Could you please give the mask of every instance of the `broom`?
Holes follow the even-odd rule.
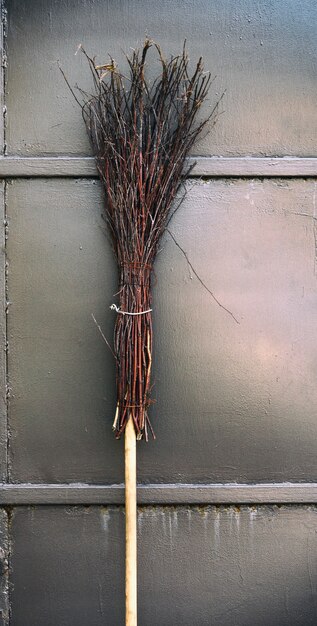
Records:
[[[198,136],[208,121],[215,123],[219,100],[207,118],[198,119],[197,115],[207,95],[211,80],[210,74],[204,72],[201,57],[191,75],[185,41],[181,55],[166,60],[157,44],[146,38],[142,50],[135,50],[127,57],[128,77],[122,76],[111,56],[109,64],[99,65],[83,51],[88,61],[93,76],[94,94],[88,94],[78,88],[81,96],[77,97],[64,76],[74,96],[81,107],[106,199],[104,217],[110,234],[119,272],[119,303],[110,307],[117,312],[114,334],[114,351],[116,367],[117,402],[113,428],[118,439],[125,432],[126,571],[126,626],[137,626],[137,555],[136,532],[136,439],[148,438],[150,432],[154,434],[148,410],[152,402],[151,395],[152,341],[153,340],[151,282],[153,267],[160,240],[172,217],[184,198],[185,192],[180,194],[180,189],[192,167],[185,166],[185,160]],[[151,84],[145,75],[146,59],[151,46],[156,50],[160,64],[160,72]],[[173,204],[177,195],[177,207]]]

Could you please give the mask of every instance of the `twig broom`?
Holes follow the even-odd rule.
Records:
[[[137,555],[136,532],[136,439],[148,439],[149,431],[154,435],[148,412],[151,403],[152,331],[152,311],[151,280],[153,267],[160,240],[172,216],[184,197],[183,192],[176,208],[173,203],[191,168],[185,166],[185,159],[208,120],[215,121],[219,100],[207,118],[199,121],[197,115],[206,97],[211,80],[210,74],[204,72],[201,57],[191,75],[185,44],[181,54],[166,61],[157,43],[146,39],[142,49],[136,50],[128,58],[128,77],[122,76],[111,56],[109,64],[99,65],[83,51],[89,63],[94,83],[94,93],[90,95],[79,89],[80,97],[72,92],[80,106],[96,159],[98,171],[104,187],[106,200],[104,216],[110,234],[119,272],[119,305],[111,305],[117,312],[114,336],[114,352],[116,363],[117,404],[113,426],[117,439],[125,432],[126,575],[126,626],[137,626]],[[151,84],[145,76],[145,67],[148,51],[153,46],[157,52],[160,63],[160,73]]]

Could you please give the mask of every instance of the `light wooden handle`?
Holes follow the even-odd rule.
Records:
[[[130,418],[125,429],[125,509],[126,531],[126,626],[137,626],[137,529],[137,514],[136,491],[136,436],[132,418]]]

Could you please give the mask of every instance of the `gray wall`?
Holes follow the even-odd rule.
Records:
[[[138,517],[140,570],[139,575],[139,602],[140,626],[168,624],[234,626],[269,626],[314,626],[316,622],[316,594],[317,558],[316,535],[317,511],[313,507],[300,510],[274,507],[246,508],[186,507],[140,508]],[[13,625],[24,624],[55,626],[62,624],[116,625],[124,623],[124,556],[123,551],[124,517],[122,508],[91,507],[70,509],[49,507],[33,509],[21,507],[14,512],[12,527],[14,542],[12,565],[14,573],[13,608]],[[26,576],[26,564],[32,565],[31,575]]]
[[[8,68],[8,118],[7,141],[9,154],[46,154],[50,153],[85,154],[89,148],[80,117],[57,69],[58,58],[74,84],[89,85],[85,60],[73,54],[81,42],[89,53],[102,61],[109,52],[118,59],[122,56],[121,49],[128,50],[144,39],[146,33],[158,40],[167,53],[178,53],[186,36],[192,61],[203,53],[206,68],[218,76],[215,88],[219,93],[226,88],[225,109],[214,135],[197,146],[196,154],[239,155],[316,155],[316,33],[317,5],[311,0],[261,0],[255,4],[253,0],[227,0],[223,2],[208,0],[145,1],[109,0],[31,0],[24,2],[9,0],[8,5],[9,14],[8,39],[10,61]]]
[[[83,177],[90,151],[81,117],[57,67],[58,59],[72,83],[89,87],[87,67],[81,54],[73,55],[79,43],[103,61],[107,52],[122,60],[121,51],[142,42],[146,33],[157,39],[167,53],[179,51],[186,36],[192,61],[202,52],[206,68],[218,75],[208,106],[227,88],[218,126],[195,147],[198,165],[195,178],[189,179],[187,198],[170,227],[206,285],[237,320],[217,304],[196,279],[179,249],[167,235],[155,269],[154,306],[155,346],[153,423],[158,440],[138,445],[138,480],[144,487],[138,515],[139,549],[139,625],[230,626],[312,626],[317,623],[316,485],[317,481],[316,228],[316,29],[317,7],[312,0],[214,2],[203,0],[140,2],[89,0],[7,0],[3,14],[6,48],[1,88],[4,111],[0,124],[3,158],[0,203],[1,236],[0,333],[3,348],[0,359],[0,505],[0,623],[17,626],[117,626],[124,622],[124,543],[122,493],[114,486],[123,482],[123,445],[114,440],[111,430],[115,404],[113,360],[91,318],[92,312],[110,339],[115,319],[109,309],[116,290],[116,270],[101,218],[103,194],[92,167]],[[217,176],[197,176],[211,168],[217,164]],[[227,157],[235,177],[229,175],[221,158]],[[258,176],[249,177],[255,162]],[[292,174],[285,177],[285,167],[292,167]],[[268,157],[277,157],[270,170]]]

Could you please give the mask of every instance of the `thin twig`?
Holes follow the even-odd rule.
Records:
[[[181,246],[178,242],[173,233],[167,228],[165,229],[171,237],[174,242],[184,256],[189,266],[198,280],[205,289],[212,297],[217,304],[232,317],[237,324],[241,324],[231,311],[222,304],[215,295],[208,287],[201,278],[193,266],[185,250]]]
[[[92,312],[91,315],[91,316],[101,335],[104,341],[111,352],[114,358],[117,359],[117,358],[114,352],[104,334],[100,326],[97,322],[95,317]]]

